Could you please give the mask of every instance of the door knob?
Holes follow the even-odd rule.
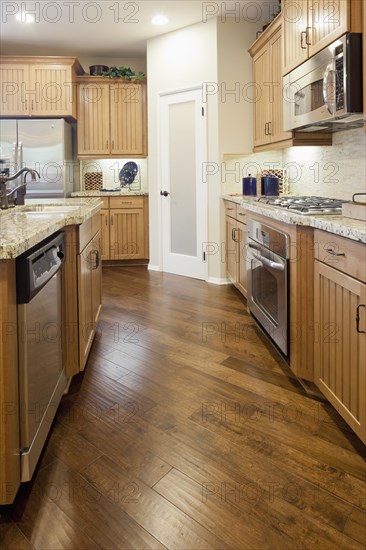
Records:
[[[166,197],[170,194],[169,192],[165,191],[160,191],[160,195]]]

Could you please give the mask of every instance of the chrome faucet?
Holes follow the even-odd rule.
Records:
[[[31,175],[32,181],[36,181],[36,176],[40,177],[39,173],[36,170],[25,167],[12,176],[8,176],[4,174],[0,174],[0,209],[6,209],[14,207],[15,205],[14,193],[17,192],[16,205],[24,204],[24,197],[26,193],[26,188],[27,184],[26,179],[29,172]],[[18,177],[25,172],[23,183],[19,185],[13,189],[9,191],[7,188],[7,182],[18,178]]]

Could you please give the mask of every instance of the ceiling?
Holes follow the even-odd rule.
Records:
[[[1,53],[11,55],[59,55],[111,57],[141,57],[146,55],[146,39],[221,15],[254,21],[265,21],[277,6],[278,0],[263,0],[229,1],[225,2],[189,0],[178,1],[162,0],[124,1],[107,0],[91,1],[86,0],[70,1],[65,0],[13,2],[3,0],[1,8]],[[16,20],[16,13],[23,4],[28,12],[35,14],[36,20],[29,24]],[[170,19],[166,26],[153,26],[150,19],[157,14],[164,14]]]

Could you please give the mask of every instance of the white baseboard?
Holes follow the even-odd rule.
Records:
[[[222,285],[226,285],[231,284],[231,281],[229,279],[225,278],[223,278],[209,277],[207,281],[207,282],[211,284]]]
[[[148,270],[155,271],[162,271],[160,267],[158,265],[154,265],[150,263],[148,265]]]

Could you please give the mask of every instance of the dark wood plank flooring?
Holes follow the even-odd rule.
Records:
[[[103,308],[98,330],[86,371],[74,379],[68,396],[63,399],[45,450],[32,482],[23,485],[13,506],[0,509],[0,549],[179,549],[186,550],[209,549],[261,550],[268,549],[363,549],[366,544],[365,510],[366,498],[364,447],[331,406],[309,397],[247,315],[244,301],[233,287],[218,287],[191,279],[147,271],[145,266],[103,269]]]

